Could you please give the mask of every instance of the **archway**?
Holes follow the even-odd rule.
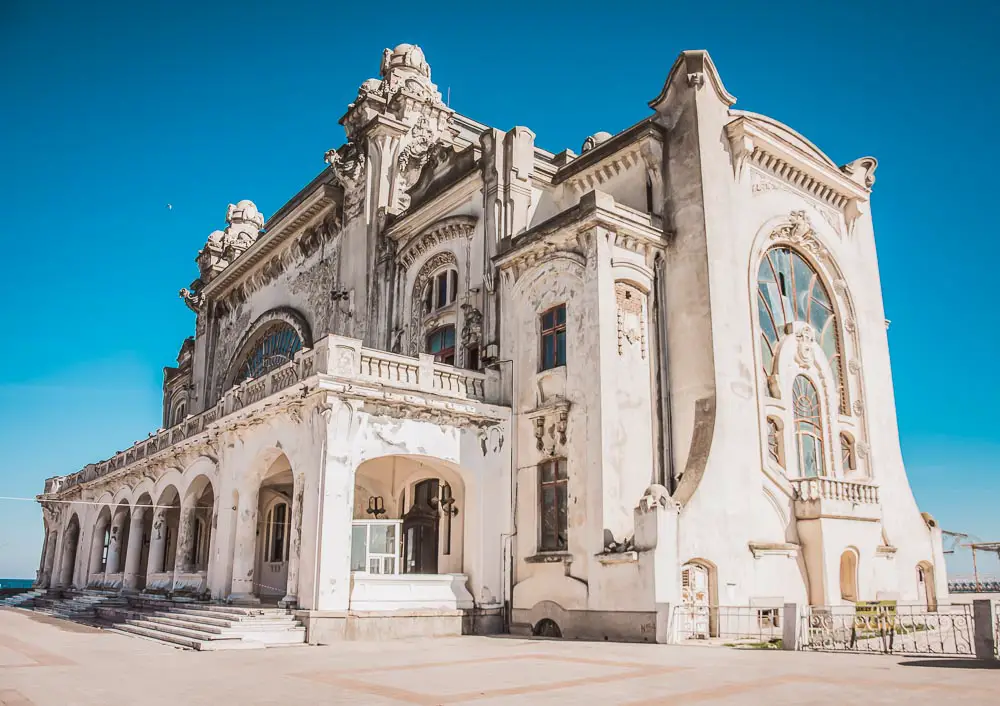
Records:
[[[215,500],[214,490],[208,478],[200,475],[192,484],[188,491],[189,496],[193,496],[192,525],[189,529],[190,533],[190,555],[184,558],[192,571],[199,572],[207,572],[209,567],[210,553],[214,530]]]
[[[858,556],[855,550],[849,548],[842,553],[840,560],[840,591],[842,600],[854,603],[858,601],[858,585],[857,581],[858,563]]]
[[[180,509],[180,494],[173,485],[168,485],[161,492],[155,504],[148,560],[147,588],[172,588],[172,574],[175,566]]]
[[[459,467],[437,458],[412,455],[395,455],[370,459],[359,466],[355,474],[354,521],[352,540],[352,571],[371,574],[462,574],[464,569],[465,484]]]
[[[257,523],[255,548],[254,593],[263,602],[277,602],[286,595],[288,578],[294,479],[289,459],[281,453],[270,465],[262,478],[258,494]]]
[[[933,565],[926,561],[922,561],[917,564],[916,570],[917,574],[917,579],[918,601],[926,605],[929,611],[937,611],[937,603],[934,570]]]
[[[99,512],[95,521],[91,544],[90,554],[84,584],[88,585],[102,581],[106,570],[110,538],[111,509],[107,506],[103,506]]]
[[[680,628],[681,636],[685,638],[704,639],[718,636],[718,606],[716,569],[713,563],[700,559],[694,559],[681,566],[681,598],[683,607]]]
[[[73,582],[80,538],[80,525],[78,517],[74,512],[64,532],[63,539],[62,555],[60,563],[60,574],[55,585],[62,587],[72,586]]]

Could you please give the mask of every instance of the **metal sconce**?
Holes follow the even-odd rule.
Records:
[[[382,496],[370,496],[368,502],[367,514],[372,515],[377,519],[380,519],[380,515],[384,515],[385,513],[384,501]]]

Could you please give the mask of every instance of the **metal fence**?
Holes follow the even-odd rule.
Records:
[[[725,644],[766,648],[777,648],[781,646],[782,630],[782,609],[778,607],[732,606],[705,606],[679,605],[674,608],[672,617],[674,634],[677,642],[701,641],[706,643]]]
[[[972,607],[967,605],[942,606],[939,611],[931,611],[924,605],[897,605],[894,610],[867,613],[859,612],[853,605],[843,606],[808,607],[802,619],[801,645],[803,649],[867,653],[970,656],[974,655],[974,632]]]

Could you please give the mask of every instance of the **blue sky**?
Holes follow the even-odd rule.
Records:
[[[995,426],[1000,370],[996,365],[999,334],[994,264],[1000,256],[992,215],[1000,63],[992,34],[1000,22],[1000,7],[993,3],[865,2],[701,2],[687,9],[668,3],[407,3],[187,2],[59,2],[8,0],[0,4],[0,203],[6,291],[0,301],[5,344],[0,351],[0,496],[34,496],[47,476],[72,472],[140,439],[160,424],[162,366],[171,364],[194,319],[175,294],[198,274],[193,259],[209,232],[224,225],[226,204],[250,197],[267,216],[324,167],[323,153],[344,141],[338,121],[363,79],[377,75],[382,49],[403,42],[420,43],[452,108],[498,128],[528,125],[546,150],[579,149],[584,137],[601,129],[615,132],[643,118],[680,49],[707,48],[740,108],[772,115],[808,136],[840,164],[870,153],[880,160],[873,202],[902,442],[911,482],[919,503],[946,527],[1000,541],[1000,435]],[[0,577],[33,577],[42,531],[38,508],[28,502],[0,501]]]

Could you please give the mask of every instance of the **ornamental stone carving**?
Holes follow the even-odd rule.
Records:
[[[631,345],[639,344],[641,357],[646,358],[645,314],[644,295],[638,288],[625,282],[616,282],[615,287],[617,314],[618,342],[618,352],[620,356],[624,355],[624,347],[626,342]]]
[[[801,210],[791,212],[788,222],[771,232],[770,239],[785,241],[802,249],[819,258],[826,258],[829,254],[825,246],[816,238],[814,229],[805,211]]]
[[[228,206],[226,215],[227,227],[222,231],[215,231],[209,235],[204,248],[199,253],[197,259],[202,281],[207,284],[212,278],[228,266],[258,239],[264,226],[264,218],[252,201],[243,200]]]
[[[482,331],[483,317],[482,312],[470,304],[465,303],[461,305],[463,313],[463,324],[461,336],[461,340],[464,347],[468,348],[481,345],[482,339]]]
[[[409,343],[410,355],[416,355],[419,351],[421,340],[421,318],[424,314],[422,307],[424,289],[427,285],[430,278],[437,270],[449,266],[457,268],[457,259],[454,254],[449,251],[444,251],[436,254],[427,260],[421,268],[414,282],[411,300],[411,310],[410,339]]]
[[[796,334],[796,345],[795,362],[804,370],[811,368],[815,361],[815,332],[812,326],[808,325],[804,325]]]

